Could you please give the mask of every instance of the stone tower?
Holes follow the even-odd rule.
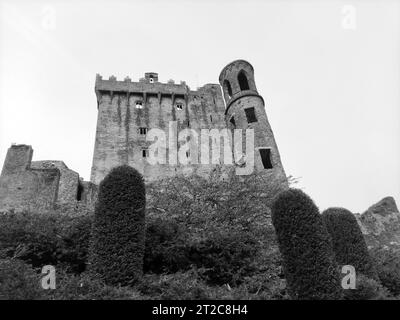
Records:
[[[197,174],[205,177],[220,165],[224,169],[234,164],[225,162],[225,146],[231,143],[229,129],[239,128],[244,129],[254,129],[255,143],[255,168],[252,172],[278,178],[287,183],[277,147],[265,111],[263,98],[258,94],[255,84],[252,65],[242,60],[238,60],[230,64],[223,69],[220,76],[220,84],[207,84],[193,91],[183,81],[178,84],[171,80],[166,83],[160,82],[157,73],[149,72],[136,82],[127,77],[121,82],[112,76],[104,80],[99,74],[96,78],[95,88],[98,109],[97,128],[91,175],[91,183],[98,184],[113,167],[125,164],[134,167],[143,174],[147,182],[178,174]],[[166,163],[149,163],[149,153],[153,151],[153,129],[159,129],[165,133],[166,142],[161,152],[166,154]],[[190,141],[199,147],[196,152],[186,151],[186,157],[181,147]],[[182,131],[194,131],[195,135],[184,141],[179,137]],[[190,163],[182,163],[181,158],[187,157]],[[171,130],[171,126],[176,126],[176,132]],[[219,148],[212,148],[219,143]]]
[[[213,165],[199,165],[200,154],[197,154],[197,161],[193,161],[194,155],[188,154],[192,163],[183,166],[179,161],[174,163],[176,156],[170,147],[174,145],[178,146],[182,143],[175,134],[171,135],[170,125],[176,125],[177,132],[187,129],[192,129],[198,132],[202,129],[221,129],[226,128],[224,114],[225,106],[219,84],[207,84],[195,90],[191,90],[183,81],[176,83],[172,80],[165,83],[160,82],[157,73],[149,72],[137,82],[133,81],[128,77],[121,81],[112,76],[105,80],[97,74],[95,88],[98,112],[96,136],[91,175],[91,182],[98,184],[113,167],[125,164],[132,166],[142,173],[146,181],[156,180],[161,178],[178,174],[193,174],[206,175],[212,170]],[[147,140],[150,129],[160,129],[166,133],[167,164],[152,165],[147,162],[149,147],[153,142]]]
[[[223,89],[223,93],[226,105],[225,114],[225,120],[228,128],[233,129],[254,129],[254,159],[255,173],[264,175],[278,179],[287,185],[287,179],[281,161],[277,145],[270,125],[266,113],[264,99],[258,92],[256,86],[254,78],[254,70],[251,64],[243,60],[236,60],[227,65],[221,72],[219,78],[219,82]]]

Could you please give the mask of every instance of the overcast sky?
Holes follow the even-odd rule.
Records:
[[[94,145],[97,112],[94,88],[96,72],[107,78],[112,74],[121,80],[127,75],[136,81],[148,71],[158,72],[161,82],[184,80],[193,89],[206,83],[217,83],[220,70],[232,60],[245,59],[254,66],[256,84],[266,103],[266,111],[276,138],[286,173],[300,178],[299,186],[309,194],[322,210],[330,206],[341,206],[360,213],[385,196],[393,195],[400,206],[400,1],[287,1],[58,1],[0,1],[0,167],[11,142],[33,145],[35,160],[62,160],[85,179],[89,179]]]

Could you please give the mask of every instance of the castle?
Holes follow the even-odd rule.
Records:
[[[149,72],[136,83],[129,78],[119,81],[112,75],[107,81],[97,74],[95,86],[98,112],[96,135],[90,182],[83,181],[76,172],[72,171],[61,161],[32,161],[32,147],[25,145],[14,145],[9,148],[0,178],[0,208],[14,206],[41,208],[50,207],[55,203],[64,203],[79,201],[92,205],[95,201],[97,186],[112,167],[124,164],[132,166],[142,173],[147,182],[178,174],[194,174],[206,176],[219,165],[228,166],[219,160],[215,161],[209,158],[208,145],[213,143],[212,136],[206,136],[207,153],[204,153],[204,144],[199,152],[192,152],[192,144],[200,145],[200,135],[192,133],[214,130],[214,133],[253,129],[254,157],[251,173],[265,176],[265,182],[272,181],[287,185],[287,179],[281,161],[277,145],[266,114],[264,100],[257,90],[254,78],[254,70],[250,63],[243,60],[236,60],[224,67],[219,76],[219,84],[207,84],[195,91],[191,90],[184,81],[177,84],[172,80],[165,83],[158,82],[158,73]],[[153,142],[149,137],[151,130],[156,128],[165,134],[166,143],[157,152],[166,154],[167,162],[153,163],[148,159]],[[187,142],[191,146],[186,151],[187,162],[183,163],[177,160],[179,146]],[[183,140],[178,138],[177,132],[186,132],[192,132]],[[232,143],[232,135],[228,134],[223,144]],[[205,154],[208,158],[205,163],[199,159]],[[245,148],[245,137],[238,142]],[[233,161],[232,166],[240,165],[239,161]],[[220,141],[222,134],[213,138]]]

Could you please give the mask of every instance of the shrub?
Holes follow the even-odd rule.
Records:
[[[254,270],[256,257],[261,248],[259,241],[254,235],[246,231],[232,230],[228,230],[216,228],[208,236],[198,237],[192,233],[181,223],[176,222],[174,219],[160,218],[151,218],[146,230],[146,248],[144,260],[145,262],[144,268],[146,272],[161,273],[174,273],[179,271],[184,272],[188,270],[193,266],[199,269],[204,269],[200,276],[209,284],[220,285],[227,283],[234,285],[239,284],[242,278]]]
[[[234,287],[227,285],[216,285],[210,286],[204,279],[202,275],[203,269],[192,268],[184,272],[179,272],[172,274],[163,274],[159,275],[153,274],[146,274],[141,281],[137,284],[136,288],[140,295],[149,299],[164,300],[193,300],[197,299],[228,300],[255,300],[278,299],[283,299],[287,298],[281,281],[277,282],[271,282],[268,276],[264,274],[259,274],[243,278],[243,282],[240,286]]]
[[[384,287],[388,289],[390,293],[394,296],[400,295],[400,249],[392,248],[375,248],[370,251],[370,253],[376,266],[377,273],[381,283]]]
[[[344,290],[344,300],[383,300],[388,297],[389,293],[379,282],[366,276],[362,274],[357,274],[356,279],[356,289],[348,289]]]
[[[138,285],[137,288],[141,294],[152,298],[150,299],[165,300],[184,300],[207,299],[212,299],[216,297],[213,295],[213,291],[199,276],[196,270],[190,270],[185,272],[178,272],[173,274],[163,275],[153,275],[151,274],[145,275]]]
[[[44,298],[44,291],[40,286],[40,276],[31,266],[17,259],[2,259],[0,262],[0,300],[27,300],[40,299]]]
[[[130,299],[137,300],[144,299],[138,292],[131,288],[125,287],[116,287],[110,286],[98,279],[91,277],[89,273],[84,273],[77,275],[66,273],[65,270],[57,270],[56,277],[56,289],[52,290],[46,290],[46,299],[55,300],[118,300],[122,299],[126,300]]]
[[[279,194],[274,202],[272,206],[272,219],[276,232],[279,246],[283,259],[284,272],[286,277],[289,294],[294,299],[337,299],[341,298],[341,288],[339,282],[339,276],[329,235],[324,225],[318,209],[310,198],[303,191],[296,189],[290,189]]]
[[[374,265],[368,251],[366,243],[356,219],[354,215],[349,211],[343,208],[329,208],[322,213],[322,218],[331,237],[336,262],[340,265],[352,265],[355,269],[357,274],[361,273],[366,276],[376,280],[378,279]]]
[[[190,263],[194,265],[198,268],[204,269],[202,276],[209,284],[218,285],[226,284],[237,285],[241,283],[243,277],[254,272],[255,268],[255,256],[259,253],[260,249],[257,239],[252,235],[246,232],[229,232],[220,231],[219,233],[215,233],[203,240],[194,242],[188,244],[187,253]]]
[[[153,217],[146,219],[146,232],[144,262],[144,273],[173,273],[181,270],[187,270],[190,266],[190,262],[187,256],[187,235],[183,229],[182,226],[172,219],[156,217]]]
[[[83,210],[81,214],[62,213],[57,210],[42,213],[36,212],[16,212],[12,211],[4,213],[0,215],[0,250],[5,257],[21,259],[34,267],[40,268],[45,265],[51,265],[64,266],[73,272],[81,272],[85,270],[88,251],[89,240],[92,217],[87,211]]]
[[[274,232],[269,214],[265,214],[266,208],[265,203],[270,204],[271,195],[276,193],[279,188],[275,186],[265,187],[265,183],[258,177],[247,177],[242,179],[235,175],[222,176],[221,172],[216,172],[208,178],[193,176],[188,177],[179,175],[172,178],[168,178],[149,185],[147,189],[149,199],[146,220],[147,225],[146,242],[145,267],[146,272],[163,273],[184,272],[190,269],[191,265],[199,269],[206,269],[200,274],[209,285],[219,285],[228,283],[232,286],[239,285],[245,276],[251,276],[262,263],[260,259],[263,255],[262,251],[268,252],[277,248]]]
[[[92,238],[90,250],[90,263],[91,271],[96,274],[108,284],[116,284],[127,285],[133,283],[142,275],[143,269],[143,260],[145,240],[145,188],[143,178],[137,170],[128,166],[121,166],[113,169],[104,179],[100,184],[99,189],[98,199],[95,210],[95,214],[92,232]]]

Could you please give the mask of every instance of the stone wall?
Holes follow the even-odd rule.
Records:
[[[170,121],[177,121],[177,133],[184,129],[193,129],[200,133],[200,129],[226,128],[224,113],[225,107],[219,84],[208,84],[193,92],[183,83],[178,85],[171,83],[150,83],[146,79],[139,82],[116,81],[113,77],[106,81],[97,76],[96,85],[96,92],[98,100],[98,115],[96,136],[91,177],[93,183],[98,184],[113,167],[125,164],[132,166],[141,172],[147,181],[155,180],[167,176],[171,176],[181,173],[191,174],[195,172],[202,175],[210,172],[214,166],[195,164],[182,166],[179,162],[175,165],[170,163],[167,150],[167,164],[150,165],[147,160],[142,154],[142,150],[149,147],[154,141],[146,141],[146,135],[140,134],[140,128],[152,129],[157,128],[163,130],[166,134],[166,144],[168,149]],[[136,101],[142,101],[142,108],[136,108]],[[200,154],[198,154],[196,163],[200,163]],[[188,157],[195,157],[191,153]]]
[[[30,164],[32,169],[44,169],[57,168],[61,174],[59,184],[58,196],[57,201],[62,203],[66,202],[77,201],[77,196],[79,181],[79,174],[72,170],[67,167],[64,162],[60,161],[34,161]]]
[[[55,203],[58,193],[58,187],[61,174],[58,168],[40,169],[30,168],[30,162],[32,158],[33,151],[31,147],[26,145],[14,145],[9,148],[0,178],[0,209],[11,208],[23,209],[21,208],[32,209],[50,208]]]
[[[86,204],[86,206],[90,208],[94,208],[97,198],[98,190],[98,186],[90,182],[84,181],[80,181],[80,197],[79,201],[82,203]]]
[[[93,208],[97,197],[97,186],[89,182],[81,181],[78,173],[68,168],[64,162],[51,160],[39,161],[32,161],[33,150],[31,146],[25,145],[14,145],[9,148],[3,167],[0,178],[0,210],[14,209],[23,210],[31,210],[36,211],[52,209],[56,204],[61,205],[66,204],[70,205],[79,204],[85,205],[89,208]]]
[[[355,214],[358,222],[367,244],[369,248],[382,247],[400,247],[400,214],[395,201],[393,197],[386,197],[381,200],[367,209],[363,214]]]
[[[255,83],[253,67],[247,61],[237,60],[227,65],[220,74],[220,84],[208,84],[193,91],[183,82],[176,84],[172,81],[160,84],[157,73],[148,73],[138,82],[132,82],[129,77],[120,82],[113,76],[106,80],[97,74],[95,87],[98,109],[97,127],[90,181],[98,185],[112,168],[121,165],[129,165],[141,172],[147,182],[179,174],[197,174],[203,176],[208,176],[217,165],[223,165],[227,171],[234,166],[227,163],[222,155],[224,142],[220,138],[220,158],[214,163],[211,151],[212,139],[208,139],[208,147],[209,151],[208,164],[202,162],[201,129],[207,129],[230,130],[227,134],[230,146],[232,145],[231,129],[254,129],[255,143],[253,173],[265,175],[267,181],[280,181],[287,187],[287,181],[276,142],[265,111],[264,99],[258,94]],[[165,134],[166,144],[161,150],[166,153],[166,164],[151,164],[143,154],[155,140],[147,141],[146,134],[141,134],[141,127],[146,130],[161,129]],[[187,155],[189,163],[182,164],[179,160],[172,163],[178,149],[188,141],[178,141],[176,134],[170,135],[170,125],[176,122],[178,135],[183,129],[192,129],[197,133],[197,137],[190,136],[190,142],[196,141],[195,146]],[[254,108],[258,121],[253,123],[248,123],[244,110],[250,107]],[[238,74],[245,73],[248,86],[247,90],[241,90],[238,80]],[[268,159],[263,161],[271,161],[272,167],[267,166],[262,162],[261,153],[268,152]],[[231,83],[230,95],[225,85],[226,80]],[[242,139],[243,145],[242,150],[245,155],[245,135]],[[229,123],[233,116],[236,120],[236,126]],[[224,88],[224,97],[220,86]],[[182,155],[187,151],[183,150]]]

